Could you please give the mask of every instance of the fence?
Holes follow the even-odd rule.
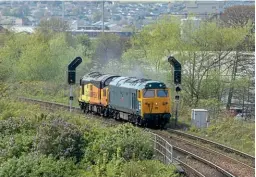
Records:
[[[150,132],[152,136],[152,140],[154,144],[154,152],[155,158],[159,160],[163,163],[165,164],[169,164],[173,162],[173,149],[172,145],[165,140],[161,137],[158,135],[154,133]]]

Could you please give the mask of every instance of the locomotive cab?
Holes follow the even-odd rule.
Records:
[[[160,83],[159,82],[155,83],[146,83],[145,88],[139,91],[140,100],[139,104],[141,109],[141,114],[145,122],[146,120],[147,124],[149,124],[161,126],[164,125],[169,122],[169,120],[171,116],[170,111],[171,106],[169,89],[167,88],[166,87],[164,83]]]

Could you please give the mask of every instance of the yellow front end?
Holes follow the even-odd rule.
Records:
[[[170,98],[168,89],[146,89],[148,90],[143,90],[142,93],[141,105],[142,115],[145,114],[153,114],[170,113],[170,109],[171,107],[170,102]]]
[[[168,89],[145,89],[140,91],[141,92],[140,96],[141,95],[140,99],[137,100],[141,103],[139,103],[141,106],[141,115],[143,120],[148,124],[155,126],[163,126],[167,123],[169,122],[171,116],[170,112],[171,108],[171,105],[169,91]]]

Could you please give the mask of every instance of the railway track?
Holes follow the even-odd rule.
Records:
[[[165,137],[166,140],[173,145],[173,149],[176,151],[187,154],[187,157],[192,157],[192,158],[200,161],[209,166],[207,168],[206,165],[203,169],[199,165],[195,165],[195,168],[203,174],[203,175],[208,176],[233,176],[250,177],[254,176],[254,171],[256,170],[252,167],[242,162],[232,158],[224,154],[201,145],[194,143],[182,138],[173,136],[168,133],[169,132],[163,131],[153,131],[160,136]],[[189,163],[193,166],[192,164],[198,164],[198,162],[190,161]],[[208,169],[207,172],[203,170]],[[189,153],[185,152],[188,151]]]
[[[206,177],[210,176],[217,177],[227,176],[232,177],[239,176],[246,177],[250,177],[254,176],[254,162],[249,165],[234,159],[204,146],[190,142],[194,140],[209,144],[210,145],[222,150],[225,152],[231,152],[243,157],[248,160],[249,158],[251,162],[254,157],[244,153],[228,147],[203,138],[192,135],[175,130],[168,129],[167,131],[162,131],[154,130],[153,132],[157,134],[162,137],[173,145],[173,150],[174,154],[173,158],[184,168],[188,176],[193,176]],[[67,105],[39,100],[22,97],[18,100],[38,104],[51,110],[58,109],[69,110],[70,107]],[[73,112],[81,113],[80,108],[76,107],[72,107]],[[112,119],[107,119],[103,118],[104,122],[108,122]],[[175,134],[177,137],[169,135],[170,133]],[[114,124],[119,124],[120,122],[113,121]],[[93,117],[100,118],[100,116],[92,115]],[[180,137],[185,137],[191,141],[185,139]]]
[[[68,111],[70,110],[70,106],[68,105],[47,101],[46,101],[35,99],[28,98],[22,97],[17,98],[21,101],[25,101],[26,102],[40,105],[41,107],[51,111],[60,110],[64,110]],[[88,114],[90,115],[86,118],[96,119],[95,118],[99,119],[103,122],[109,126],[114,126],[121,123],[113,119],[107,119],[97,115],[92,114]],[[84,114],[79,107],[76,107],[72,106],[72,112],[74,112],[80,114]]]
[[[192,141],[197,143],[201,145],[201,146],[205,146],[216,151],[220,152],[226,156],[228,156],[232,158],[238,159],[246,165],[250,167],[255,168],[255,157],[251,155],[245,153],[232,148],[221,144],[204,138],[186,133],[178,130],[168,129],[167,131],[173,135],[177,135],[179,137],[185,138],[189,141],[191,142]]]

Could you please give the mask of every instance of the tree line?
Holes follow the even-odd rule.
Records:
[[[145,27],[130,39],[121,38],[113,34],[103,34],[93,41],[85,35],[81,35],[75,36],[65,31],[69,28],[66,23],[58,19],[46,19],[42,20],[35,33],[31,34],[6,32],[0,35],[0,63],[0,77],[2,81],[17,81],[26,80],[55,81],[64,82],[66,77],[66,67],[69,62],[77,56],[81,56],[84,60],[83,64],[78,68],[78,78],[87,72],[95,70],[117,74],[124,74],[133,76],[146,77],[165,81],[172,88],[174,88],[170,67],[167,63],[166,56],[172,54],[181,62],[183,67],[182,79],[182,105],[192,107],[198,107],[208,105],[210,110],[219,109],[223,99],[226,99],[226,109],[230,109],[232,99],[236,98],[241,101],[255,102],[250,90],[254,86],[253,77],[254,70],[249,68],[254,64],[253,57],[247,55],[255,49],[254,16],[252,10],[255,7],[249,6],[235,6],[226,9],[219,19],[214,19],[206,21],[201,21],[200,26],[195,26],[193,22],[182,24],[180,19],[172,16],[165,16],[156,22]]]

